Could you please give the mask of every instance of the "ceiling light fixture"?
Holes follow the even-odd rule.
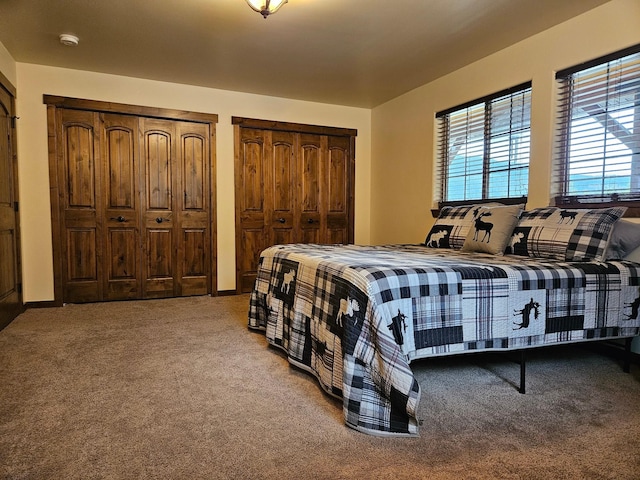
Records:
[[[288,0],[246,0],[249,6],[255,11],[263,15],[265,19],[271,14],[276,13],[282,6],[288,2]]]
[[[60,43],[66,46],[77,46],[79,42],[79,38],[77,36],[70,34],[61,34],[59,37]]]

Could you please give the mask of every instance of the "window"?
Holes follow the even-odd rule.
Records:
[[[640,202],[640,45],[557,73],[556,78],[559,84],[559,128],[552,189],[557,205],[578,204],[618,204],[622,202]]]
[[[530,125],[531,81],[512,88],[436,114],[439,145],[437,195],[439,206],[477,200],[520,198],[527,195],[530,151]]]

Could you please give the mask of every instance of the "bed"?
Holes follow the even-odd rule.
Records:
[[[519,351],[540,346],[610,339],[632,338],[640,333],[640,263],[621,259],[604,259],[613,225],[623,213],[617,211],[602,225],[581,211],[571,225],[557,223],[561,210],[525,212],[512,208],[464,206],[442,213],[423,244],[374,246],[293,244],[272,246],[261,253],[255,285],[250,297],[249,328],[263,330],[269,343],[285,351],[290,363],[314,374],[325,391],[342,398],[345,423],[356,430],[375,435],[418,436],[417,408],[421,390],[410,368],[411,362],[419,358],[483,351]],[[486,245],[464,248],[468,238],[481,239],[484,230],[474,231],[477,217],[490,210],[491,214],[480,217],[485,224],[491,219],[494,226],[491,234],[497,242],[498,253]],[[604,243],[594,241],[594,232],[584,235],[586,222],[606,237]],[[549,243],[546,233],[561,242],[573,242],[570,247]],[[447,229],[446,239],[440,234],[436,245],[430,238]],[[502,225],[503,209],[511,220]],[[556,229],[545,233],[540,224]],[[522,245],[512,243],[515,235]],[[555,252],[544,257],[540,251]],[[507,233],[500,235],[501,224]]]

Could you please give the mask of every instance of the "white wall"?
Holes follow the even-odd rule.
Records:
[[[16,63],[13,58],[1,42],[0,44],[0,71],[11,83],[15,88],[17,83],[16,78]]]
[[[429,210],[434,206],[432,183],[435,152],[435,113],[440,111],[530,80],[532,85],[531,152],[528,208],[548,205],[554,130],[555,72],[609,53],[640,43],[640,0],[614,0],[593,10],[516,44],[375,108],[372,113],[372,172],[371,237],[372,243],[414,243],[422,241],[434,221]]]
[[[43,103],[43,94],[217,114],[217,198],[218,290],[235,290],[234,148],[231,116],[235,116],[357,129],[356,149],[355,238],[356,243],[370,243],[370,204],[371,110],[299,101],[205,88],[29,64],[17,63],[17,114],[20,118],[17,128],[24,293],[24,302],[32,302],[54,300],[47,139],[46,107]]]

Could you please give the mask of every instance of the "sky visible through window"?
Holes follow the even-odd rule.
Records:
[[[597,193],[610,194],[615,193],[622,194],[631,192],[632,150],[620,141],[592,116],[583,116],[572,119],[569,150],[568,195],[587,195]],[[629,132],[633,134],[634,120],[634,108],[627,108],[614,112],[610,112],[610,116]]]

